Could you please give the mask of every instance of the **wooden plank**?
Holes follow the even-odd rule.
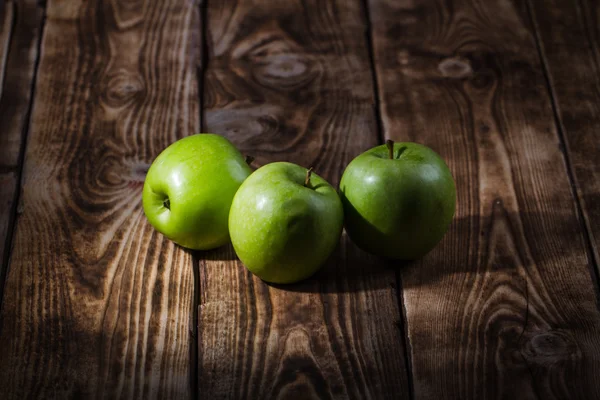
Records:
[[[0,76],[4,76],[0,100],[0,172],[0,258],[0,303],[2,298],[2,288],[10,249],[4,247],[10,244],[10,237],[17,208],[15,203],[17,199],[20,174],[22,148],[26,132],[31,106],[31,97],[37,60],[39,55],[38,48],[42,30],[43,9],[38,6],[36,1],[30,0],[25,0],[15,3],[4,3],[6,11],[0,42]],[[14,33],[9,41],[8,35],[14,28]],[[10,46],[10,58],[1,56],[8,54]]]
[[[16,174],[12,172],[10,167],[4,167],[2,161],[0,161],[0,303],[1,305],[3,279],[5,268],[5,259],[9,256],[5,254],[5,248],[13,206],[16,183]],[[10,43],[10,39],[12,31],[14,15],[14,6],[12,2],[0,3],[0,103],[3,99],[2,96],[7,56]],[[5,159],[5,152],[1,142],[5,136],[4,129],[0,129],[0,160]],[[1,125],[4,118],[0,121]]]
[[[197,66],[199,51],[199,5],[193,1],[141,2],[109,1],[49,1],[23,174],[23,213],[18,217],[2,312],[0,382],[4,398],[191,398],[190,378],[191,326],[194,287],[192,256],[155,232],[145,220],[141,207],[141,189],[148,163],[167,145],[182,136],[197,132],[199,125]]]
[[[0,74],[0,97],[2,93],[2,84],[4,80],[5,66],[9,47],[13,24],[14,14],[14,4],[11,2],[6,2],[4,3],[0,3]]]
[[[591,260],[586,248],[553,117],[552,107],[524,3],[499,0],[412,1],[370,0],[375,58],[386,138],[421,142],[434,148],[446,159],[457,180],[458,202],[456,219],[444,241],[427,257],[401,270],[415,399],[484,399],[585,399],[600,398],[600,317],[593,284]]]
[[[585,0],[566,2],[552,1],[529,1],[535,29],[539,41],[545,68],[549,78],[568,157],[583,215],[589,233],[597,269],[600,261],[600,161],[600,81],[600,10],[596,2]]]
[[[5,257],[4,250],[9,230],[10,218],[13,209],[14,195],[16,177],[9,167],[4,167],[2,161],[0,161],[0,260],[0,304],[2,297],[2,282],[3,272],[5,268],[4,261]],[[14,6],[11,1],[6,3],[0,3],[0,20],[2,25],[0,27],[0,101],[4,100],[2,96],[6,64],[13,24]],[[0,160],[5,158],[4,146],[0,146]],[[0,129],[0,142],[5,136],[4,129]]]
[[[199,347],[199,397],[208,399],[229,398],[408,398],[402,331],[398,327],[400,316],[396,299],[394,271],[358,250],[344,238],[336,253],[322,271],[304,283],[281,287],[269,286],[246,271],[230,249],[208,253],[200,265]],[[281,159],[316,168],[316,172],[336,185],[346,164],[355,156],[377,143],[373,89],[366,42],[364,13],[359,1],[337,0],[273,1],[226,0],[208,2],[207,17],[209,56],[204,93],[205,130],[225,134],[247,154],[256,156],[256,166]]]

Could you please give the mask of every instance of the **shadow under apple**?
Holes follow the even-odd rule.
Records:
[[[344,231],[340,242],[323,267],[311,277],[298,283],[285,285],[265,283],[271,287],[292,292],[330,293],[360,292],[397,286],[397,275],[402,278],[403,289],[434,285],[442,280],[463,274],[481,273],[485,271],[518,273],[519,269],[528,269],[534,264],[540,265],[560,256],[564,259],[583,259],[574,254],[584,249],[581,228],[576,221],[561,213],[547,214],[526,211],[514,212],[496,205],[490,215],[482,216],[475,214],[455,218],[443,239],[433,250],[421,259],[410,261],[389,260],[369,254],[356,246]],[[229,244],[218,249],[195,253],[197,257],[209,260],[237,260],[233,246]],[[553,239],[563,238],[559,246],[552,248],[549,253],[547,243]],[[365,224],[371,231],[364,234],[377,234],[376,228]],[[543,231],[539,226],[547,226]],[[349,214],[353,210],[344,210]],[[589,272],[594,277],[595,271]]]

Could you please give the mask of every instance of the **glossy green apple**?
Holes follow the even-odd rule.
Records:
[[[278,162],[263,166],[254,172],[242,185],[234,197],[229,218],[229,227],[233,246],[240,259],[250,271],[265,281],[275,283],[292,283],[309,277],[321,267],[336,247],[343,227],[343,208],[337,192],[328,182],[304,168],[294,164],[285,162]]]
[[[340,195],[344,206],[346,231],[352,240],[365,251],[388,258],[410,260],[420,258],[434,248],[447,231],[455,213],[456,192],[454,180],[449,169],[441,157],[428,147],[415,143],[394,143],[389,140],[386,145],[375,147],[358,156],[347,166],[340,183]]]
[[[199,134],[184,138],[170,145],[158,156],[149,169],[143,188],[143,207],[148,220],[157,230],[176,243],[189,249],[204,250],[215,248],[225,244],[229,241],[228,222],[229,211],[234,196],[241,184],[252,172],[242,155],[228,140],[221,136],[212,134]]]

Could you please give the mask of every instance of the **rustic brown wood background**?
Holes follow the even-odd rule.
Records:
[[[600,4],[590,0],[47,0],[0,1],[0,398],[328,399],[600,399],[600,293],[598,289],[600,234]],[[345,236],[325,269],[306,282],[284,287],[267,285],[245,270],[230,247],[207,252],[187,252],[152,230],[141,210],[141,189],[147,167],[163,148],[177,139],[201,131],[223,134],[256,159],[255,166],[282,159],[312,167],[336,186],[349,160],[387,138],[422,142],[442,154],[458,182],[457,219],[440,245],[423,259],[412,263],[390,263],[359,251]]]

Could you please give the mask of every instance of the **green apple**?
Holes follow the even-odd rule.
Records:
[[[236,192],[242,183],[253,172],[242,155],[225,137],[212,134],[199,134],[184,138],[170,145],[155,160],[148,171],[143,188],[143,207],[148,220],[157,230],[176,243],[189,249],[204,250],[220,247],[229,241],[228,220],[231,203]]]
[[[373,254],[394,259],[412,260],[424,256],[438,244],[448,229],[455,212],[456,193],[455,182],[448,167],[440,156],[428,147],[415,143],[395,143],[389,140],[386,144],[371,149],[358,156],[347,166],[340,183],[340,195],[344,206],[346,231],[352,240],[362,249]]]
[[[343,208],[336,190],[325,180],[306,169],[295,164],[284,162],[267,164],[255,171],[242,185],[234,197],[229,218],[229,228],[233,246],[239,258],[250,271],[265,281],[273,283],[293,283],[309,277],[321,267],[336,247],[343,227]]]

